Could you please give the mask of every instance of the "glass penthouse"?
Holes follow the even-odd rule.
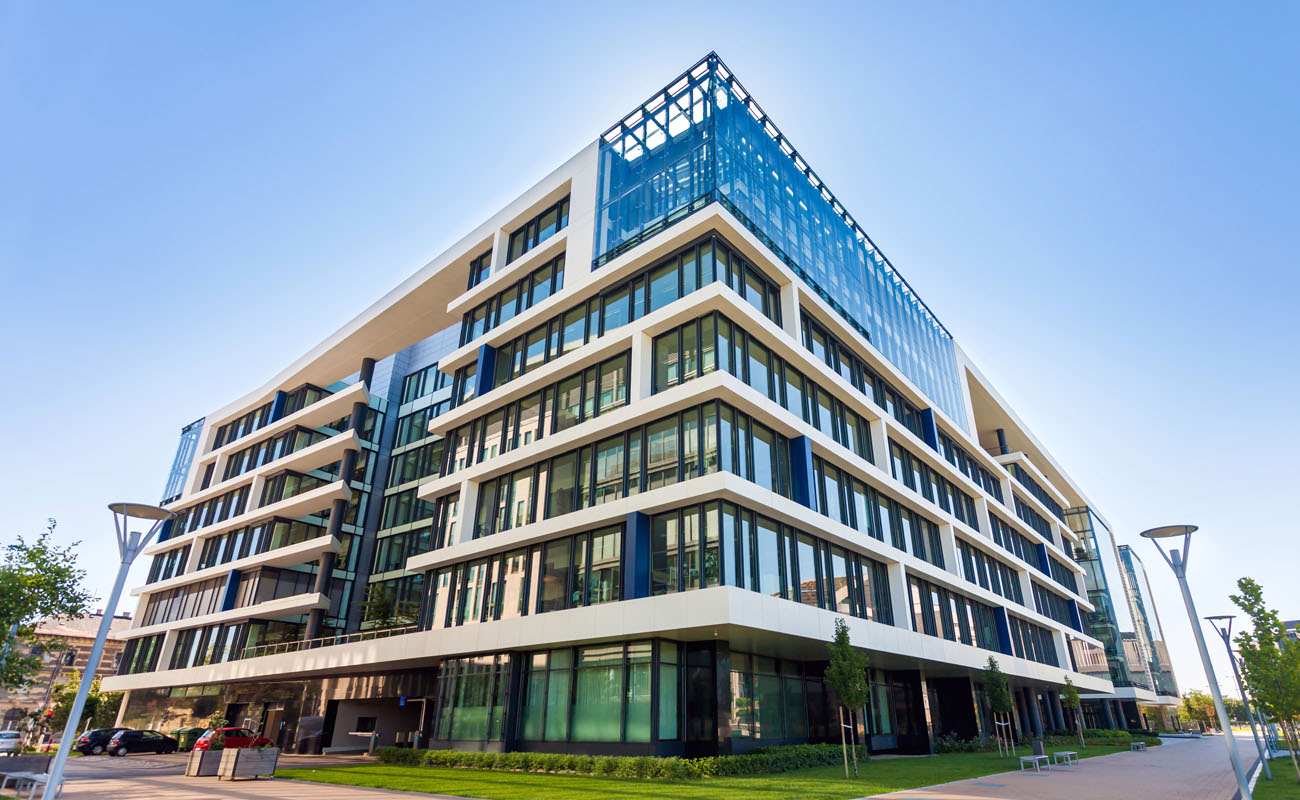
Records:
[[[490,219],[265,385],[186,428],[166,495],[178,518],[156,544],[120,674],[105,685],[127,693],[121,724],[165,729],[220,713],[300,753],[362,747],[373,730],[381,742],[470,749],[703,755],[744,751],[757,745],[838,739],[836,699],[822,679],[834,620],[847,619],[854,643],[870,652],[872,700],[860,725],[873,751],[927,752],[936,734],[978,735],[990,729],[979,669],[995,655],[1014,687],[1023,732],[1066,727],[1058,693],[1066,679],[1099,696],[1113,691],[1104,638],[1088,627],[1099,601],[1078,558],[1085,545],[1066,508],[1098,518],[1080,491],[954,343],[952,336],[720,60],[711,53]]]

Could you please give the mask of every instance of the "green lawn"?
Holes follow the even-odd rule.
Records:
[[[1257,782],[1252,795],[1257,800],[1300,800],[1300,784],[1297,780],[1295,772],[1288,758],[1271,760],[1270,765],[1273,775],[1273,781],[1265,780],[1262,775]]]
[[[593,800],[597,798],[662,798],[666,800],[731,800],[738,797],[765,800],[843,800],[1018,769],[1018,759],[1000,758],[994,753],[963,753],[924,757],[875,759],[860,765],[861,779],[844,780],[842,766],[822,767],[771,775],[677,781],[660,781],[553,774],[516,773],[466,769],[375,765],[310,769],[280,769],[276,777],[320,782],[464,796],[489,800],[528,800],[543,796],[550,800]],[[1092,745],[1080,751],[1084,758],[1126,751],[1127,746]]]

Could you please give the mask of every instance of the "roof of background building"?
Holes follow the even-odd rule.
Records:
[[[94,613],[81,618],[71,619],[53,618],[44,620],[36,625],[36,635],[76,638],[95,638],[102,618],[102,613]],[[114,616],[110,627],[109,638],[117,639],[119,633],[130,627],[131,621],[130,615]]]

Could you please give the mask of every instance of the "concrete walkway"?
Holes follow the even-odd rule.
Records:
[[[219,781],[215,778],[185,778],[184,771],[188,753],[171,755],[139,755],[117,758],[104,756],[75,758],[69,761],[64,796],[67,800],[302,800],[307,797],[325,800],[381,800],[385,798],[439,798],[443,800],[462,800],[444,796],[268,779],[229,781]],[[357,765],[376,762],[364,756],[305,756],[283,755],[278,763],[282,768]]]
[[[1222,736],[1209,736],[1199,739],[1166,739],[1162,745],[1144,751],[1120,753],[1081,760],[1077,767],[1054,766],[1050,771],[1001,774],[883,795],[890,800],[1099,800],[1133,800],[1137,798],[1176,798],[1180,800],[1231,800],[1238,792]],[[1258,759],[1252,739],[1237,736],[1238,751],[1247,762],[1247,774]]]

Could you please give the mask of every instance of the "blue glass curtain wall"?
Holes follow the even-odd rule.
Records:
[[[714,200],[722,202],[816,291],[960,425],[966,423],[952,338],[718,58],[712,53],[602,136],[598,187],[595,262],[598,266]]]

